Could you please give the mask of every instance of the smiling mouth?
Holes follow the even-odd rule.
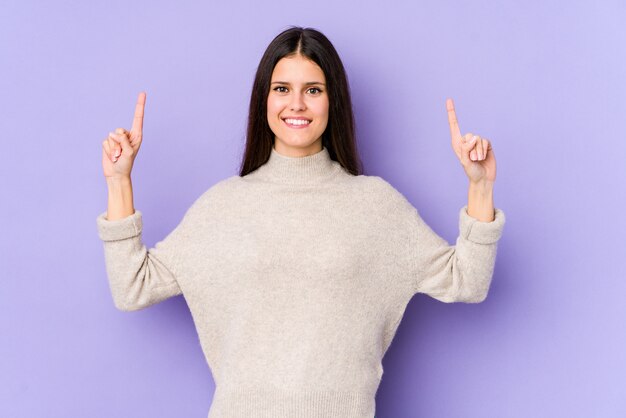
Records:
[[[312,122],[310,121],[312,120],[284,118],[286,119],[282,119],[285,124],[290,127],[295,128],[301,128],[306,127]]]

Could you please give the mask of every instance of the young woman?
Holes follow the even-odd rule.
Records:
[[[103,167],[109,190],[108,210],[97,217],[98,233],[104,244],[107,271],[115,307],[128,311],[139,310],[181,293],[188,303],[216,388],[208,417],[312,417],[373,418],[375,411],[375,395],[383,373],[382,362],[410,299],[419,292],[444,302],[480,302],[485,299],[491,282],[497,246],[505,222],[504,213],[492,205],[496,161],[489,141],[471,134],[461,135],[451,99],[447,101],[452,147],[469,177],[469,201],[459,212],[460,233],[453,247],[429,228],[406,198],[381,177],[362,175],[356,148],[351,100],[345,70],[333,45],[321,32],[308,28],[292,27],[279,34],[267,48],[258,67],[252,91],[245,153],[239,174],[227,178],[210,187],[190,207],[177,227],[151,250],[142,243],[142,214],[134,209],[130,173],[141,142],[146,93],[140,93],[131,130],[115,129],[103,143]]]

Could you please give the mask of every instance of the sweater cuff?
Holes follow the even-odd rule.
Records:
[[[97,216],[97,224],[98,234],[101,240],[106,241],[112,241],[130,238],[140,235],[142,231],[142,214],[138,209],[133,214],[121,219],[111,220],[106,219],[106,211]]]
[[[470,241],[481,244],[491,244],[496,242],[500,239],[505,221],[505,216],[503,211],[495,207],[495,219],[490,222],[484,222],[470,216],[467,212],[467,204],[460,210],[459,227],[460,233],[462,237]]]

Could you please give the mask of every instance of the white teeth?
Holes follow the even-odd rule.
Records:
[[[289,124],[296,125],[305,125],[311,123],[307,120],[291,119],[285,119],[285,122]]]

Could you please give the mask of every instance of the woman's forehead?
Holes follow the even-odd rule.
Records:
[[[285,57],[278,61],[272,73],[272,80],[290,82],[298,81],[303,83],[312,82],[319,82],[324,83],[325,80],[323,71],[313,60],[299,56],[293,57]]]

